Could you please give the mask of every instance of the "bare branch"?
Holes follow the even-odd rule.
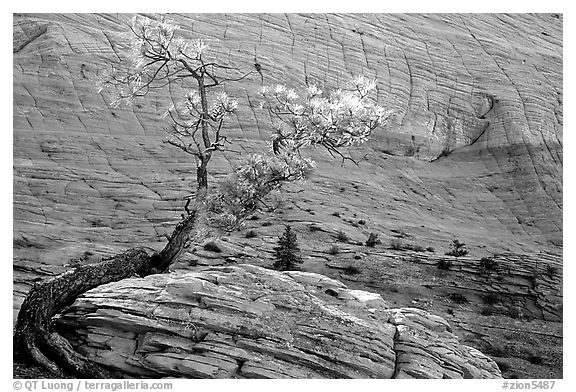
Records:
[[[208,87],[212,87],[221,84],[230,82],[234,82],[241,81],[255,72],[251,71],[245,74],[240,77],[236,78],[222,78],[217,84],[215,83],[207,85],[205,86]]]
[[[198,153],[194,151],[189,149],[188,147],[183,144],[175,142],[174,141],[169,139],[166,139],[162,141],[164,142],[179,148],[185,152],[187,153],[195,156],[198,157],[199,155]]]

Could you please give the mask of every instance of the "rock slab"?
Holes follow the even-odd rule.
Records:
[[[380,295],[360,290],[352,290],[342,283],[319,274],[303,272],[280,272],[246,264],[228,267],[206,267],[191,271],[175,271],[170,274],[128,279],[99,287],[86,293],[65,311],[57,321],[57,327],[82,354],[125,377],[243,378],[500,378],[501,374],[495,362],[477,350],[461,344],[446,321],[423,310],[409,308],[391,309]]]

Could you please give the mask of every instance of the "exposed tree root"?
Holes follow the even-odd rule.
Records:
[[[109,372],[75,351],[69,342],[55,331],[52,322],[53,317],[61,311],[83,293],[98,286],[135,276],[145,276],[167,271],[170,265],[178,259],[184,250],[191,232],[195,227],[197,220],[196,208],[177,225],[168,242],[163,250],[150,256],[144,249],[134,248],[95,264],[81,266],[36,284],[30,291],[22,304],[17,320],[14,337],[14,355],[26,357],[60,377],[67,372],[77,377],[88,378],[108,378],[112,376]]]

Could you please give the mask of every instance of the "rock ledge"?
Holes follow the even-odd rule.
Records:
[[[348,289],[343,283],[318,274],[302,272],[280,272],[246,264],[229,267],[209,267],[191,271],[176,271],[171,274],[129,279],[102,286],[86,293],[64,312],[57,322],[57,327],[72,343],[79,352],[125,376],[135,377],[240,378],[500,378],[501,374],[495,362],[477,350],[460,344],[446,321],[423,310],[410,308],[390,309],[380,295],[363,291]]]

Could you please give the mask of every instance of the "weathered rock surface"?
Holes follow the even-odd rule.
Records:
[[[318,274],[302,272],[279,272],[247,264],[229,267],[207,267],[193,271],[178,271],[170,274],[130,279],[100,287],[85,294],[63,313],[57,324],[80,353],[127,376],[150,377],[231,378],[497,378],[501,375],[495,362],[477,350],[460,344],[447,321],[422,310],[411,308],[391,309],[380,295],[360,290],[349,289],[343,283]]]
[[[315,223],[313,232],[306,226],[300,228],[299,236],[305,261],[301,268],[345,282],[349,288],[367,290],[382,295],[392,307],[416,307],[447,319],[462,343],[474,347],[491,356],[502,366],[504,377],[530,378],[536,376],[544,378],[562,378],[563,316],[563,289],[562,256],[550,254],[500,254],[490,256],[491,264],[483,264],[480,257],[468,256],[459,258],[438,254],[439,249],[435,251],[416,251],[407,249],[419,245],[423,250],[428,244],[414,241],[419,240],[406,233],[391,232],[402,249],[394,250],[386,243],[369,248],[353,238],[346,242],[333,242],[337,232],[329,230],[329,223]],[[256,238],[229,237],[218,243],[223,252],[211,254],[199,247],[179,265],[189,268],[187,264],[208,265],[232,265],[236,263],[248,263],[268,267],[272,266],[272,250],[276,237],[267,234],[266,221],[248,221],[244,232],[255,232]],[[440,262],[451,263],[448,269],[438,268]],[[330,250],[331,245],[337,246],[340,252],[333,254]],[[348,234],[354,228],[342,226],[341,230]],[[337,219],[344,221],[350,218],[344,215]],[[478,249],[471,249],[471,253],[477,253]]]
[[[259,108],[257,92],[262,84],[282,82],[295,86],[311,80],[331,88],[359,72],[378,79],[378,103],[396,109],[396,119],[357,155],[370,154],[361,165],[340,167],[323,152],[310,151],[319,166],[311,182],[286,188],[283,208],[246,226],[257,231],[257,238],[246,239],[238,232],[227,239],[232,251],[214,255],[200,249],[187,255],[184,261],[199,265],[244,262],[270,266],[268,255],[284,223],[290,223],[298,234],[306,261],[304,269],[343,279],[354,289],[370,289],[393,299],[394,307],[419,306],[447,318],[465,343],[483,349],[486,344],[502,346],[489,354],[509,362],[516,377],[562,377],[561,272],[549,280],[546,267],[560,268],[562,253],[562,171],[563,153],[562,16],[553,14],[411,15],[283,15],[171,15],[181,25],[183,36],[204,38],[219,60],[249,71],[260,63],[262,74],[225,87],[240,103],[240,111],[226,129],[239,152],[264,151],[270,125]],[[128,45],[122,35],[124,14],[14,15],[13,62],[14,316],[33,281],[63,271],[68,264],[92,262],[136,245],[159,249],[184,209],[182,199],[193,187],[194,161],[180,151],[163,143],[161,112],[180,95],[177,90],[156,95],[129,108],[111,108],[95,86],[98,78]],[[405,241],[444,252],[454,237],[468,244],[471,264],[457,262],[453,271],[440,276],[431,253],[385,252],[360,246],[371,232],[378,233],[385,246],[402,233]],[[474,268],[480,258],[502,252],[501,265],[513,264],[511,272],[480,276]],[[212,181],[228,172],[240,155],[233,154],[213,158]],[[336,256],[327,253],[337,230],[344,230],[351,239]],[[505,291],[489,315],[481,315],[483,293]],[[446,295],[454,291],[467,296],[471,304],[449,304]],[[361,269],[356,276],[341,273],[349,264]],[[528,362],[532,354],[544,358],[545,367]],[[530,276],[534,270],[539,274],[534,288]],[[312,223],[322,230],[308,230]],[[510,313],[527,317],[511,319]],[[504,275],[505,283],[494,279]]]

